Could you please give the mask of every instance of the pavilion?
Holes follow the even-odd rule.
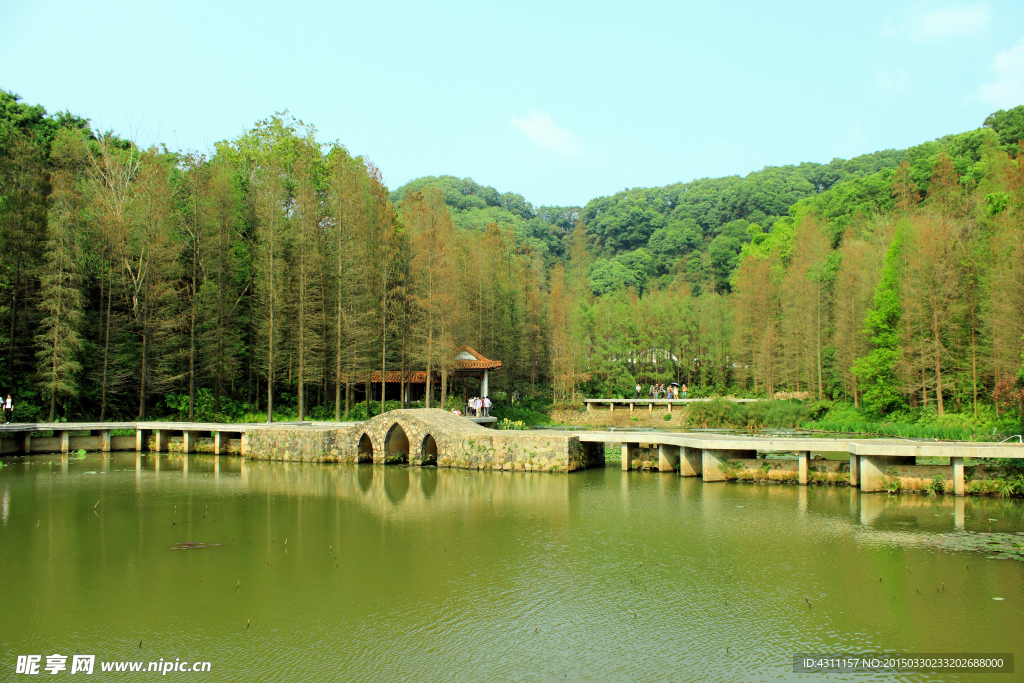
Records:
[[[489,397],[489,382],[490,374],[501,369],[502,361],[489,359],[468,346],[464,345],[458,348],[448,375],[450,390],[452,380],[459,378],[475,378],[480,380],[480,397]],[[406,401],[414,401],[422,399],[426,393],[427,374],[425,370],[404,372],[404,383],[406,394]],[[400,396],[403,383],[403,371],[386,371],[385,378],[385,389],[389,399],[393,398],[397,400]],[[381,371],[371,372],[371,388],[379,396],[379,389],[381,382]],[[432,372],[435,389],[433,393],[435,400],[439,398],[441,376],[438,370]],[[354,384],[354,388],[359,389],[361,384]]]

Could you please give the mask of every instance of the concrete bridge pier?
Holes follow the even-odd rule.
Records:
[[[639,443],[637,442],[632,443],[622,442],[621,445],[621,469],[624,471],[628,471],[632,469],[632,456],[633,450],[639,448]]]
[[[702,476],[703,469],[702,466],[702,452],[700,449],[688,447],[680,447],[679,476],[692,477]]]
[[[31,451],[31,433],[27,432],[21,432],[16,434],[15,438],[18,450],[28,455]]]
[[[680,460],[680,447],[674,445],[658,443],[659,461],[659,472],[674,472],[679,468]]]
[[[67,430],[63,430],[55,433],[55,435],[59,438],[60,448],[60,452],[63,454],[67,454],[70,449],[70,432]]]
[[[860,487],[860,467],[859,456],[851,454],[849,458],[850,474],[850,481],[849,485],[852,487]]]
[[[954,494],[959,497],[965,496],[965,486],[964,463],[962,457],[952,457],[950,460],[952,466],[952,470],[954,486]]]
[[[885,466],[888,459],[882,457],[860,456],[859,472],[860,476],[860,487],[862,492],[873,492],[885,490]]]
[[[721,481],[725,481],[724,471],[723,467],[734,451],[717,449],[702,449],[702,464],[701,468],[703,481],[708,482]]]
[[[727,463],[731,458],[740,459],[757,459],[757,450],[706,449],[702,449],[702,481],[709,482],[726,480],[725,473]]]
[[[799,471],[799,485],[808,485],[809,475],[809,471],[810,451],[798,451]]]
[[[111,450],[111,430],[100,430],[100,451],[108,454]]]
[[[213,451],[214,455],[219,456],[223,451],[223,432],[219,431],[213,432]]]
[[[902,465],[912,465],[916,462],[914,457],[894,456],[877,456],[865,455],[860,457],[859,469],[860,473],[860,486],[862,492],[877,492],[886,490],[886,470],[890,467],[898,467]]]
[[[187,454],[195,452],[195,446],[198,439],[198,432],[194,431],[184,430],[183,433],[182,447],[183,453]]]
[[[169,442],[169,434],[168,430],[160,429],[155,429],[154,450],[158,453],[167,451]]]
[[[136,452],[139,453],[143,451],[147,443],[148,431],[150,430],[140,429],[136,429],[136,435],[135,433],[136,443]]]

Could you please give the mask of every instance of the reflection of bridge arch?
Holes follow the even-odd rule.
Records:
[[[424,465],[429,464],[434,464],[436,465],[438,453],[436,441],[431,434],[427,434],[424,438],[421,446],[420,463]]]
[[[410,489],[410,470],[407,468],[387,468],[384,472],[383,481],[383,485],[385,496],[392,504],[397,505],[403,501]]]
[[[384,458],[385,462],[409,462],[410,446],[409,439],[403,427],[396,421],[389,429],[386,434],[384,441]]]

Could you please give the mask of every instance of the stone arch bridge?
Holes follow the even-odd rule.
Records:
[[[248,458],[307,462],[396,463],[462,468],[538,471],[572,471],[604,463],[604,444],[581,443],[577,436],[511,430],[505,431],[486,429],[464,418],[440,409],[409,409],[390,411],[354,426],[334,427],[295,427],[283,425],[279,428],[247,432],[243,436],[242,451]]]

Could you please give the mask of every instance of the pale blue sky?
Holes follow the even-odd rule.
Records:
[[[0,0],[0,86],[52,111],[68,109],[142,142],[203,150],[283,108],[318,127],[320,140],[337,140],[378,164],[391,188],[422,175],[451,174],[520,193],[535,204],[578,204],[622,189],[749,172],[767,165],[817,161],[898,147],[977,127],[991,111],[1024,103],[1024,1],[1012,0],[977,2],[707,2],[287,2],[15,2]]]

